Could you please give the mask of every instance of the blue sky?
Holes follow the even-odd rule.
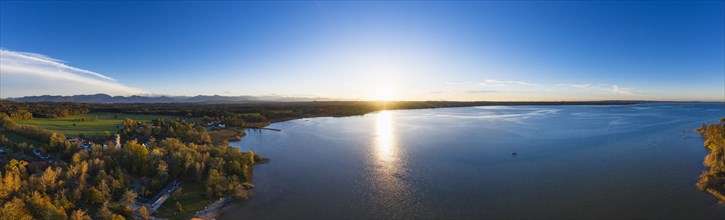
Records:
[[[609,99],[725,101],[725,5],[722,1],[704,2],[487,2],[132,2],[126,3],[104,2],[4,2],[0,3],[0,98],[45,94],[58,95],[105,93],[113,95],[276,95],[302,97],[326,97],[343,99],[466,100],[598,100]]]

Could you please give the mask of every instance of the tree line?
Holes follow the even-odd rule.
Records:
[[[58,118],[89,113],[92,109],[90,104],[72,103],[62,103],[46,102],[26,103],[16,102],[5,100],[0,100],[0,112],[6,113],[9,116],[14,120],[28,120],[34,117],[45,118]]]
[[[52,118],[83,114],[91,112],[102,112],[136,114],[146,114],[169,115],[181,117],[206,117],[221,119],[227,124],[234,126],[258,125],[267,122],[275,122],[305,117],[362,115],[368,113],[381,110],[435,108],[450,107],[509,105],[609,105],[642,103],[642,101],[588,101],[566,102],[490,102],[486,101],[470,102],[440,101],[391,101],[387,102],[371,101],[334,101],[312,102],[255,102],[228,104],[182,103],[139,103],[135,104],[119,103],[96,104],[78,103],[48,102],[26,103],[3,100],[0,104],[0,112],[4,112],[9,115],[15,114],[26,114],[13,120],[17,120],[28,116],[25,112],[30,112],[33,117]]]

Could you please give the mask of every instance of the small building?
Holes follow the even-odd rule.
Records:
[[[115,134],[115,144],[114,142],[115,146],[114,147],[118,149],[119,148],[121,147],[121,139],[120,134],[116,133],[118,134]]]

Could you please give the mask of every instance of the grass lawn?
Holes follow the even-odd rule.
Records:
[[[210,131],[209,134],[212,139],[212,141],[216,143],[220,143],[225,140],[231,142],[235,141],[239,141],[238,137],[240,138],[246,135],[246,133],[243,129],[239,128],[236,128],[231,127],[227,128],[215,131]]]
[[[12,132],[6,130],[0,127],[0,134],[4,136],[10,140],[15,143],[22,143],[22,142],[38,147],[48,145],[42,143],[39,141],[32,139],[30,139]],[[16,152],[12,154],[8,152],[0,155],[0,164],[8,162],[12,159],[30,161],[35,161],[39,159],[32,154],[26,154],[22,152]],[[1,147],[8,147],[6,146],[0,146]]]
[[[294,113],[294,111],[292,110],[271,110],[271,112],[278,113]]]
[[[181,194],[176,194],[164,202],[152,216],[170,219],[190,219],[195,212],[202,210],[207,206],[217,200],[215,199],[207,199],[205,191],[205,186],[203,183],[199,183],[184,181],[180,184]],[[179,212],[176,208],[176,204],[177,200],[183,206],[183,212]]]
[[[20,143],[24,142],[28,144],[30,144],[36,147],[47,145],[47,143],[45,144],[41,143],[40,141],[28,138],[25,137],[20,135],[13,132],[8,131],[3,128],[0,128],[0,134],[4,135],[6,137],[10,140],[15,143]]]
[[[106,131],[113,133],[117,131],[118,127],[125,118],[129,118],[140,121],[147,122],[155,119],[164,118],[167,120],[175,120],[177,116],[161,115],[145,115],[131,114],[107,113],[99,112],[53,119],[41,118],[35,118],[28,120],[18,121],[19,124],[24,125],[30,125],[65,134],[65,135],[76,136],[79,134],[90,135],[100,134]],[[192,118],[192,122],[201,121],[200,118]]]
[[[262,114],[258,113],[242,113],[238,115],[245,116],[259,116]]]

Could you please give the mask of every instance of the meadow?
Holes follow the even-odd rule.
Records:
[[[197,211],[205,209],[206,206],[214,202],[217,199],[211,199],[206,197],[205,187],[204,184],[187,181],[183,181],[180,186],[180,187],[166,202],[162,204],[154,215],[154,216],[168,219],[188,219]],[[178,211],[176,204],[178,202],[182,207],[182,211]]]
[[[78,136],[79,134],[90,135],[102,134],[105,130],[112,133],[118,130],[118,127],[125,118],[130,118],[137,121],[148,122],[155,119],[175,120],[177,116],[161,115],[152,115],[130,114],[118,113],[97,112],[85,114],[52,119],[44,118],[35,118],[28,120],[17,121],[19,125],[30,125],[72,136]],[[190,122],[201,122],[201,118],[191,118]]]
[[[5,128],[0,128],[0,134],[4,136],[10,140],[11,141],[18,143],[25,143],[30,144],[36,146],[41,146],[45,145],[41,142],[37,140],[25,137],[16,133],[8,131],[7,132]]]

